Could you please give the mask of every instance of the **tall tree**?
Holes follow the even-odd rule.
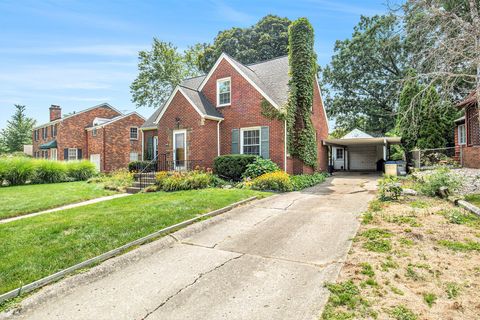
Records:
[[[473,89],[480,93],[480,1],[476,0],[408,0],[404,6],[405,31],[407,35],[407,42],[410,52],[410,63],[417,71],[419,79],[426,83],[434,83],[441,87],[442,98],[457,100],[462,98]]]
[[[198,59],[196,55],[198,51],[196,47],[188,49],[186,53],[180,53],[177,48],[173,44],[164,42],[154,38],[151,50],[140,51],[138,64],[139,74],[130,87],[132,95],[132,101],[138,106],[158,107],[164,104],[175,87],[186,77],[198,75],[199,71],[194,65]]]
[[[23,145],[30,144],[32,143],[32,130],[35,124],[35,120],[31,118],[27,117],[25,113],[26,107],[22,105],[15,105],[16,110],[10,121],[7,121],[7,127],[1,131],[1,139],[5,148],[7,152],[14,152],[23,151]]]
[[[269,59],[288,54],[288,27],[291,22],[288,18],[283,18],[273,15],[267,15],[251,27],[245,28],[239,28],[235,27],[227,30],[221,31],[215,38],[213,44],[206,47],[204,52],[199,61],[199,66],[204,73],[208,72],[223,51],[243,63],[251,63]]]
[[[329,114],[336,118],[337,126],[346,129],[351,129],[358,127],[371,133],[384,134],[394,127],[398,97],[405,68],[407,56],[404,47],[404,40],[400,31],[400,21],[394,14],[369,17],[362,16],[350,39],[336,42],[332,59],[330,63],[322,72],[322,76]]]
[[[300,18],[292,23],[289,28],[289,61],[291,76],[289,83],[290,93],[287,111],[287,122],[289,149],[290,154],[299,158],[307,165],[316,168],[318,155],[317,151],[315,130],[311,121],[311,112],[313,104],[313,98],[315,78],[317,71],[317,59],[314,49],[314,33],[313,28],[306,18]]]

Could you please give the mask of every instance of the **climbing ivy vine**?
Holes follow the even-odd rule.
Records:
[[[292,23],[289,28],[289,61],[291,77],[289,83],[290,92],[286,115],[289,153],[293,156],[300,158],[306,165],[316,168],[318,157],[316,139],[316,134],[311,119],[311,112],[313,104],[313,98],[315,78],[317,71],[316,55],[314,51],[314,33],[313,28],[306,18],[300,18]]]
[[[265,99],[263,98],[261,102],[261,114],[266,118],[272,120],[282,120],[282,121],[286,119],[286,110],[282,109],[278,109]]]

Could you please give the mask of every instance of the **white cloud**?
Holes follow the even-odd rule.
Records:
[[[215,7],[218,15],[222,18],[232,22],[244,24],[252,23],[255,19],[253,16],[246,13],[238,10],[226,4],[222,1],[213,1],[213,4]]]

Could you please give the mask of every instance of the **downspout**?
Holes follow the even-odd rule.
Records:
[[[284,171],[287,172],[287,122],[288,121],[284,120]]]
[[[220,123],[224,120],[218,120],[217,125],[217,156],[220,156],[221,155],[220,140]]]

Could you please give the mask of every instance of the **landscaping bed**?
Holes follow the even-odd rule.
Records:
[[[0,257],[0,293],[4,293],[103,253],[161,229],[253,196],[263,197],[270,194],[251,190],[227,189],[211,189],[171,192],[144,193],[77,208],[47,214],[0,225]]]
[[[478,317],[480,306],[478,295],[480,288],[480,219],[444,200],[422,196],[415,197],[402,197],[398,200],[382,202],[375,200],[370,205],[369,211],[363,215],[362,224],[336,284],[327,285],[332,293],[321,319],[396,319],[403,320],[426,319],[474,319]]]
[[[32,185],[5,187],[0,187],[0,219],[2,219],[41,211],[57,207],[64,205],[88,200],[114,194],[115,192],[105,190],[102,186],[94,184],[89,184],[85,182],[67,182],[63,183]]]

